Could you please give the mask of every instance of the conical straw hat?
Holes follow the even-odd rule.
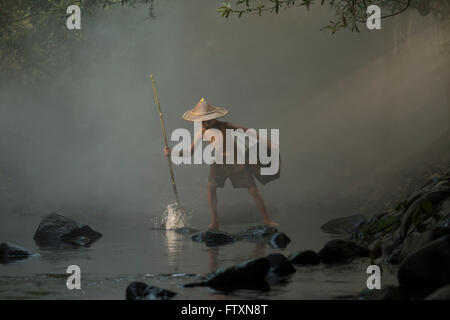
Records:
[[[183,118],[188,121],[205,121],[219,118],[225,116],[229,111],[224,108],[216,106],[211,104],[203,98],[202,98],[194,108],[185,112],[183,115]]]

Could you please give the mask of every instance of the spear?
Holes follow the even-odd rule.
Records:
[[[152,85],[156,103],[159,113],[160,120],[162,129],[162,131],[164,142],[165,147],[169,147],[168,146],[166,131],[163,116],[160,105],[159,99],[157,93],[154,79],[152,74],[150,74],[150,77],[152,81]],[[170,158],[170,154],[167,158],[168,160],[168,164],[170,172],[173,189],[175,195],[178,208],[182,208],[181,207],[179,203],[179,199],[177,190],[175,182],[174,176],[171,159]]]

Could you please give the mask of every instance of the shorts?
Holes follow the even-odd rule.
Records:
[[[257,187],[251,170],[247,165],[243,164],[212,164],[210,167],[208,182],[212,182],[219,188],[223,188],[226,181],[229,178],[234,188],[244,188]]]

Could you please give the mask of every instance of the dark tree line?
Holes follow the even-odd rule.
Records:
[[[65,28],[66,8],[72,4],[80,5],[83,13],[83,24],[94,19],[98,10],[131,6],[141,10],[148,10],[149,17],[155,18],[154,0],[32,0],[0,0],[0,73],[10,81],[12,77],[28,81],[52,76],[52,70],[61,65],[70,58],[70,52],[83,41],[81,32],[70,31]],[[397,15],[401,15],[408,10],[416,10],[423,16],[432,15],[439,22],[444,34],[448,35],[450,27],[450,0],[316,0],[236,0],[233,5],[229,1],[225,1],[218,9],[219,14],[227,18],[234,16],[241,17],[248,14],[278,13],[282,10],[297,7],[308,9],[315,5],[329,6],[335,11],[334,18],[328,24],[324,21],[324,28],[334,33],[339,30],[346,29],[359,32],[366,19],[366,8],[373,3],[381,7],[384,19]],[[443,46],[450,54],[450,42],[448,38]]]

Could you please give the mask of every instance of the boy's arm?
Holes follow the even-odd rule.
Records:
[[[198,131],[194,137],[194,141],[191,144],[190,148],[189,149],[190,154],[193,155],[195,145],[197,144],[200,139],[202,139],[202,132],[200,129],[199,133]],[[181,149],[178,156],[181,157],[183,157],[183,149]]]
[[[195,145],[197,144],[200,139],[202,139],[202,131],[199,131],[195,136],[193,141],[190,146],[189,151],[191,155],[193,154]],[[170,156],[172,151],[170,147],[164,147],[163,151],[164,151],[165,156],[168,157]],[[178,157],[183,157],[183,149],[181,149],[178,154]]]

